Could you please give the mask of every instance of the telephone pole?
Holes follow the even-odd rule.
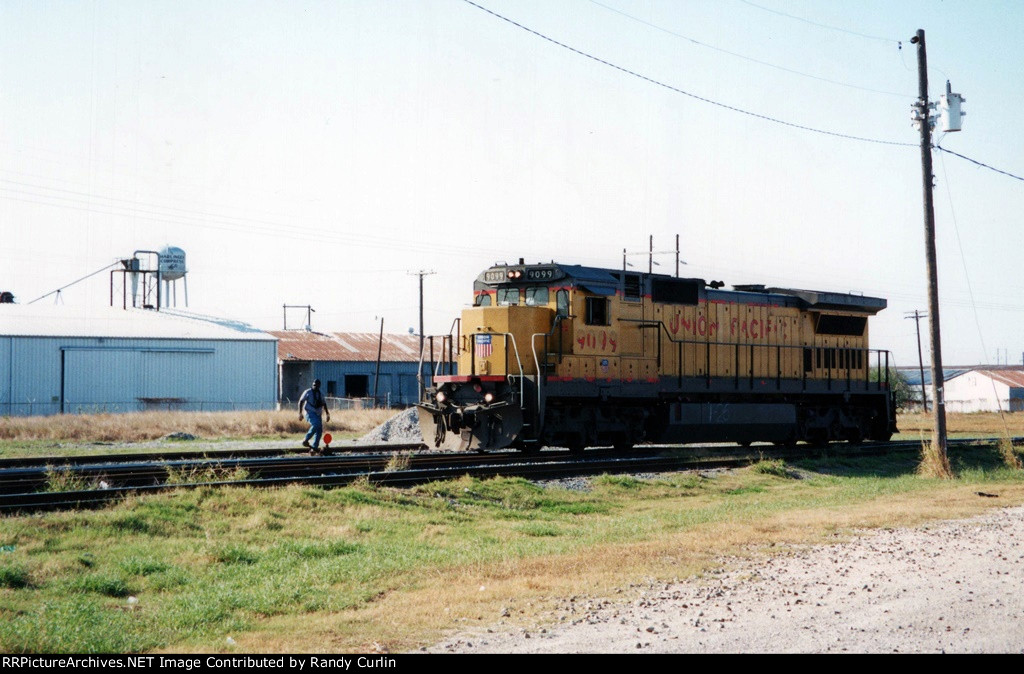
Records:
[[[920,128],[921,140],[920,144],[923,174],[924,221],[925,229],[930,329],[931,374],[935,417],[935,425],[932,441],[932,448],[944,464],[948,462],[944,394],[944,384],[941,354],[940,321],[938,298],[937,265],[933,195],[933,182],[931,140],[931,107],[928,98],[927,66],[924,29],[919,29],[910,41],[917,46],[918,63],[919,97],[914,106],[916,120]]]
[[[920,333],[920,328],[919,323],[922,318],[926,318],[928,314],[919,312],[917,309],[913,313],[905,312],[905,319],[915,319],[917,338],[917,343],[919,358],[919,368],[921,384],[922,397],[922,401],[924,412],[928,413],[928,408],[925,379],[924,380],[923,360]]]
[[[432,275],[437,273],[433,270],[427,271],[422,269],[416,272],[409,272],[410,275],[415,275],[419,276],[419,326],[420,348],[420,352],[422,355],[425,338],[424,333],[423,304],[423,277],[426,275]]]

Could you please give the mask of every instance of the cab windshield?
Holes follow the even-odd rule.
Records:
[[[497,304],[501,306],[515,305],[519,304],[519,288],[499,288],[497,292]]]
[[[549,299],[548,287],[532,287],[526,289],[526,306],[547,306]]]

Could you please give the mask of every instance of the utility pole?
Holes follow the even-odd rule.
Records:
[[[919,359],[919,368],[921,383],[922,401],[924,412],[928,413],[928,408],[925,379],[924,380],[923,360],[919,325],[920,319],[928,317],[926,313],[922,314],[917,309],[912,314],[908,312],[905,315],[905,319],[914,319],[916,324],[917,340]]]
[[[380,329],[377,358],[375,371],[373,395],[375,408],[379,405],[378,392],[379,373],[382,354],[383,330],[384,320],[383,315],[380,320]]]
[[[422,355],[425,340],[424,331],[423,306],[423,277],[426,275],[432,275],[436,273],[434,270],[427,271],[422,269],[417,272],[409,272],[410,275],[415,275],[419,276],[419,326],[420,348],[420,352]]]
[[[915,106],[916,118],[920,127],[921,140],[920,144],[923,174],[923,191],[927,270],[929,279],[928,288],[930,332],[931,372],[935,419],[932,447],[943,464],[948,463],[943,371],[942,367],[937,275],[937,258],[936,254],[931,139],[931,119],[928,95],[927,64],[924,29],[919,29],[910,42],[917,45],[918,64],[919,96]]]
[[[311,330],[311,314],[316,312],[311,305],[289,305],[285,304],[283,307],[283,330],[288,331],[287,321],[288,311],[290,309],[306,309],[306,320],[304,325],[304,329]]]

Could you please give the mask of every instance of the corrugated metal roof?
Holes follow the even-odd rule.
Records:
[[[132,308],[127,310],[104,306],[0,304],[0,336],[139,338],[154,338],[270,341],[275,337],[246,323],[173,309],[165,309],[158,311]]]
[[[278,358],[284,361],[376,361],[380,333],[321,333],[309,331],[270,331],[278,340]],[[419,337],[415,335],[401,334],[384,334],[381,349],[381,360],[389,362],[417,362],[419,358]]]
[[[971,372],[986,376],[1011,387],[1024,387],[1024,367],[1018,366],[1003,366],[975,365],[973,366],[944,366],[943,375],[945,382]],[[897,368],[911,386],[920,386],[921,378],[918,367],[902,366]],[[931,372],[927,364],[924,368],[924,375],[925,385],[930,386],[931,382]]]
[[[1012,388],[1024,387],[1024,370],[1016,369],[983,369],[976,372]]]
[[[922,383],[919,366],[901,366],[896,368],[909,385],[919,387]],[[960,367],[951,367],[947,366],[943,368],[943,374],[944,382],[970,371],[970,368]],[[926,365],[924,368],[924,383],[927,387],[931,385],[931,373],[930,366]]]

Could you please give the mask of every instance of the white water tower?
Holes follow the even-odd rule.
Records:
[[[183,249],[168,245],[159,251],[159,265],[160,279],[164,282],[163,302],[164,306],[177,306],[177,281],[181,280],[184,287],[184,305],[188,307],[186,254]]]

